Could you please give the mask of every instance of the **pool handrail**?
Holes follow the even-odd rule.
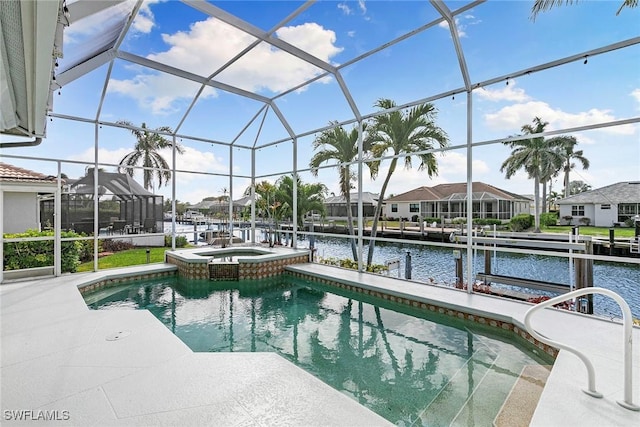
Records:
[[[604,396],[596,390],[595,381],[595,370],[590,360],[580,351],[570,346],[550,339],[538,333],[531,325],[531,317],[535,312],[547,307],[578,297],[589,294],[600,294],[608,296],[615,300],[622,310],[623,318],[624,386],[624,401],[616,401],[619,405],[629,410],[640,411],[640,406],[633,403],[632,371],[632,321],[631,310],[625,300],[616,293],[608,289],[596,287],[590,287],[576,290],[550,299],[537,304],[526,312],[524,318],[524,323],[528,333],[538,340],[546,344],[562,349],[566,350],[574,354],[583,361],[587,369],[588,377],[588,389],[582,391],[593,397],[600,398]]]

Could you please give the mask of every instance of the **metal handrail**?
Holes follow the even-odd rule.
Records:
[[[619,405],[629,410],[640,411],[640,406],[633,403],[632,370],[632,318],[631,311],[626,301],[616,293],[607,289],[595,287],[590,287],[576,290],[542,302],[531,308],[525,314],[524,321],[527,331],[536,339],[546,344],[562,349],[566,350],[574,354],[583,361],[587,369],[588,377],[588,389],[583,391],[589,395],[600,399],[604,396],[596,390],[595,381],[595,371],[591,362],[585,355],[576,349],[570,346],[550,339],[539,334],[531,325],[531,317],[537,311],[550,306],[581,296],[589,294],[600,294],[608,296],[615,300],[621,308],[623,315],[623,341],[624,363],[624,401],[616,401]]]

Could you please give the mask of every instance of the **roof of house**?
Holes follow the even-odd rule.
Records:
[[[423,186],[395,196],[387,199],[386,202],[406,202],[433,201],[453,199],[457,199],[462,200],[466,199],[467,183],[448,183],[446,184],[441,184],[431,187]],[[495,199],[510,200],[529,200],[527,197],[506,191],[486,183],[480,182],[472,182],[473,199],[479,199],[488,196]]]
[[[365,204],[377,204],[378,198],[378,194],[369,192],[362,192],[362,202]],[[328,197],[324,200],[324,204],[345,204],[346,202],[344,195],[337,195]],[[357,203],[358,199],[358,192],[350,192],[351,203]]]
[[[640,203],[640,181],[633,181],[629,182],[620,182],[596,189],[577,194],[557,201],[556,204],[560,205],[575,204],[607,204],[630,203]]]
[[[55,185],[57,181],[57,177],[45,175],[41,173],[0,162],[0,181],[6,182],[39,183],[50,183]]]

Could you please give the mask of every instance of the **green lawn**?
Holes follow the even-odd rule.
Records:
[[[99,269],[106,269],[145,264],[147,263],[146,248],[137,248],[114,253],[115,254],[104,256],[99,258],[98,263]],[[169,248],[161,247],[152,247],[150,250],[150,262],[155,263],[164,262],[164,252]],[[79,264],[77,271],[80,272],[86,272],[93,271],[93,261],[91,261]]]
[[[609,237],[609,232],[610,228],[606,227],[584,226],[580,226],[579,231],[580,235],[595,236],[608,239]],[[617,238],[631,238],[635,236],[635,228],[614,228],[615,236]],[[553,226],[549,227],[541,227],[541,231],[551,233],[559,233],[568,234],[572,228],[571,226]]]

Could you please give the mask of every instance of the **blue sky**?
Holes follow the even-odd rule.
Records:
[[[502,138],[519,133],[520,127],[539,115],[554,130],[640,116],[640,45],[626,48],[537,73],[504,81],[473,92],[473,142]],[[610,1],[586,1],[541,13],[534,23],[528,16],[533,1],[489,1],[466,11],[457,18],[458,30],[472,84],[640,35],[640,8],[626,9],[616,16],[621,1]],[[198,85],[121,60],[115,60],[99,119],[110,122],[124,119],[139,125],[180,127],[180,133],[230,143],[261,109],[262,103],[219,90],[206,89],[181,125]],[[276,36],[333,65],[345,64],[356,57],[438,18],[438,12],[426,1],[319,1],[276,31]],[[390,98],[400,104],[461,88],[463,82],[448,26],[440,24],[340,70],[361,114],[372,113],[377,98]],[[207,77],[255,39],[178,1],[152,1],[145,3],[120,49],[124,51]],[[592,166],[587,171],[577,168],[570,179],[584,181],[596,188],[620,181],[640,180],[640,124],[574,133]],[[320,73],[319,69],[263,42],[216,77],[218,81],[271,98]],[[233,155],[233,173],[245,177],[251,174],[250,151],[182,138],[185,154],[177,158],[178,169],[211,172],[221,176],[179,173],[177,199],[194,203],[207,196],[220,195],[228,187],[229,159]],[[353,115],[334,77],[327,77],[275,100],[294,131],[298,133],[320,128],[332,120],[349,120]],[[95,126],[54,118],[48,124],[48,138],[37,148],[4,150],[8,154],[93,162]],[[54,113],[95,119],[107,72],[106,64],[70,83],[54,95]],[[398,194],[419,186],[466,181],[467,150],[453,150],[438,158],[440,174],[432,179],[416,170],[396,170],[386,194]],[[473,149],[473,178],[519,194],[533,194],[533,183],[522,173],[507,181],[498,169],[510,151],[499,143]],[[303,4],[297,1],[224,1],[211,3],[266,32]],[[106,12],[75,23],[66,30],[62,69],[84,50],[83,44],[112,19],[125,15],[133,5],[128,1]],[[437,123],[448,133],[452,146],[466,143],[466,94],[460,94],[433,102],[438,110]],[[272,181],[292,168],[293,148],[289,141],[257,151],[256,173]],[[99,162],[116,164],[135,143],[129,132],[104,126],[99,129]],[[272,112],[265,117],[259,116],[236,141],[242,145],[263,144],[288,137],[286,131]],[[321,181],[337,194],[337,175],[334,169],[321,170],[316,179],[307,171],[314,134],[298,140],[298,165],[304,181]],[[56,164],[5,158],[8,162],[53,175]],[[363,190],[378,192],[389,161],[382,164],[381,176],[375,181],[365,174]],[[234,198],[239,198],[250,181],[243,177],[232,180]],[[61,169],[71,177],[83,175],[85,167],[66,163]],[[453,11],[469,3],[465,1],[444,1]],[[562,180],[560,176],[552,189],[561,192]],[[155,190],[170,197],[170,186]]]

